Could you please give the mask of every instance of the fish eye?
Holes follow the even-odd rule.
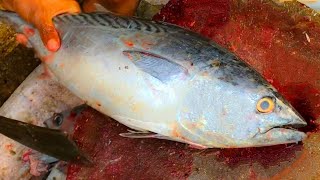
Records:
[[[60,114],[55,114],[55,116],[53,120],[54,124],[58,126],[60,126],[62,124],[63,120],[63,115],[59,113]]]
[[[275,103],[273,98],[271,97],[264,97],[260,99],[257,104],[257,107],[256,107],[259,112],[264,113],[269,113],[273,111],[275,107]]]

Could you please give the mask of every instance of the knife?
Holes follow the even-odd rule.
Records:
[[[34,125],[16,120],[0,116],[0,133],[30,148],[42,153],[64,161],[69,162],[80,163],[86,165],[92,165],[92,161],[82,152],[72,139],[69,138],[67,133],[63,132],[60,130],[47,128]]]

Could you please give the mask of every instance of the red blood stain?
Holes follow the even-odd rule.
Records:
[[[27,46],[28,42],[28,37],[27,39],[26,35],[22,34],[17,34],[16,37],[16,41],[21,44],[25,46]]]
[[[23,33],[28,37],[30,37],[34,35],[35,33],[34,29],[33,29],[29,27],[24,27],[23,29]]]
[[[29,156],[31,155],[32,151],[33,150],[29,149],[27,151],[22,154],[22,160],[25,162],[29,161]]]
[[[48,63],[48,64],[53,62],[54,61],[55,53],[54,52],[50,52],[48,55],[41,57],[41,59],[44,63]]]
[[[134,45],[134,43],[130,41],[126,41],[125,44],[129,47],[133,47]]]
[[[52,77],[52,73],[51,72],[47,66],[44,66],[43,74],[42,72],[39,77],[41,79],[47,79]]]
[[[123,38],[122,41],[127,47],[133,47],[134,46],[134,42],[132,40],[126,39]]]
[[[71,110],[69,117],[67,118],[70,118],[73,122],[74,120],[74,119],[77,115],[77,113],[72,111]]]
[[[252,167],[250,167],[249,172],[249,179],[252,180],[258,179],[258,176]]]
[[[82,150],[94,161],[94,166],[90,167],[82,166],[78,164],[70,164],[68,172],[68,179],[77,179],[85,177],[91,179],[111,178],[116,179],[144,179],[148,177],[154,177],[151,179],[186,179],[191,173],[194,166],[200,166],[193,163],[194,156],[199,160],[207,161],[212,159],[212,163],[223,162],[226,167],[235,168],[245,164],[249,168],[254,163],[261,165],[266,169],[270,167],[279,166],[279,171],[281,168],[280,163],[283,164],[289,163],[297,157],[296,153],[301,151],[301,145],[280,145],[271,147],[257,148],[227,149],[222,150],[218,149],[197,150],[192,148],[188,148],[188,145],[171,141],[155,139],[136,139],[126,138],[119,136],[120,133],[127,132],[128,128],[105,116],[90,108],[86,108],[81,114],[74,119],[75,127],[74,139]],[[259,172],[251,173],[250,176],[255,176],[260,176]],[[210,167],[202,166],[198,168],[207,168],[210,172]]]
[[[215,29],[203,28],[213,26],[218,29],[220,26],[224,26],[226,22],[228,22],[229,18],[230,8],[230,0],[202,0],[198,1],[186,0],[172,0],[162,9],[160,14],[155,15],[154,19],[157,20],[164,21],[179,25],[185,27],[190,28],[203,34],[210,33]]]
[[[240,165],[249,165],[252,163],[257,163],[261,165],[265,168],[274,166],[278,166],[280,163],[284,163],[289,162],[293,160],[297,157],[296,153],[301,152],[302,148],[301,144],[297,145],[289,144],[291,145],[281,145],[273,146],[258,148],[242,148],[226,149],[220,150],[217,155],[217,150],[213,150],[209,149],[203,152],[203,154],[214,154],[217,161],[223,162],[229,167],[234,168]]]
[[[137,139],[125,138],[118,135],[121,133],[127,132],[128,128],[122,125],[90,108],[82,111],[82,115],[76,118],[76,124],[74,136],[75,141],[78,143],[79,147],[91,157],[94,163],[94,167],[87,167],[76,164],[70,165],[67,179],[71,180],[85,177],[87,179],[133,179],[148,179],[152,177],[152,179],[185,179],[190,175],[191,171],[192,158],[191,153],[184,144],[169,141],[154,139]]]
[[[9,144],[6,144],[5,147],[8,151],[12,151],[13,150],[13,146],[10,142]]]

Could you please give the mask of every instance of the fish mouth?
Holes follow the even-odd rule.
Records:
[[[307,125],[308,124],[304,121],[299,120],[294,123],[284,125],[276,126],[263,130],[259,129],[259,132],[253,137],[258,146],[267,146],[283,144],[296,143],[301,141],[305,139],[307,136],[304,132],[299,131],[298,129]]]
[[[274,129],[276,129],[281,130],[286,129],[294,131],[299,131],[298,129],[306,126],[308,124],[304,122],[305,123],[300,123],[290,124],[278,126],[272,127],[266,130],[262,131],[260,131],[260,134],[264,134]]]
[[[271,129],[264,134],[262,135],[268,136],[266,137],[270,140],[270,144],[274,143],[275,144],[283,144],[292,143],[296,143],[305,139],[307,135],[303,132],[296,130],[298,129],[291,128],[287,128],[277,127]]]
[[[267,128],[259,128],[259,132],[256,134],[264,134],[273,129],[289,129],[291,130],[298,131],[298,129],[304,127],[308,125],[304,118],[300,115],[296,113],[294,115],[297,117],[293,118],[288,122],[288,121],[286,122],[280,123],[271,127]]]

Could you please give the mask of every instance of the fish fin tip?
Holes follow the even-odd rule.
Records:
[[[199,144],[190,144],[187,146],[193,149],[195,149],[202,150],[207,149],[207,147]]]
[[[128,130],[128,132],[124,133],[120,133],[119,135],[123,137],[130,138],[157,138],[159,135],[156,133],[151,132],[147,131],[140,131]]]

